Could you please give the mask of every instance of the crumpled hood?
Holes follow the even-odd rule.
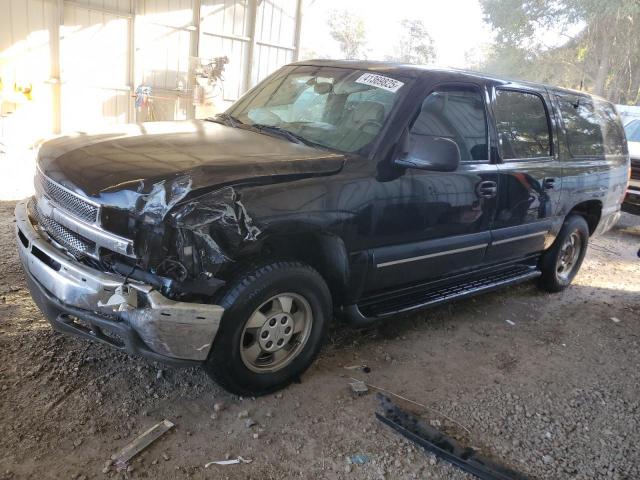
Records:
[[[78,134],[57,138],[44,144],[39,151],[38,166],[45,175],[70,189],[104,204],[127,208],[125,198],[131,201],[162,189],[165,205],[182,199],[189,193],[209,187],[239,183],[274,181],[280,176],[303,176],[326,175],[340,171],[345,160],[344,155],[293,143],[283,139],[205,121],[157,122],[123,127],[120,131],[95,135]]]

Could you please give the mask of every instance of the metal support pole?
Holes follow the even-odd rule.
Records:
[[[248,36],[250,39],[248,46],[248,50],[244,66],[245,74],[241,94],[243,94],[249,90],[252,86],[252,73],[255,60],[255,55],[257,43],[256,33],[256,29],[258,9],[258,0],[249,0],[248,5]]]
[[[50,71],[49,85],[51,85],[52,133],[57,134],[61,133],[61,77],[60,54],[60,28],[64,21],[64,4],[63,0],[55,0],[50,3],[52,9],[49,24]]]
[[[192,25],[194,29],[190,31],[190,48],[189,52],[190,60],[189,65],[191,65],[191,58],[199,57],[199,50],[201,19],[201,0],[193,0]],[[187,119],[195,119],[195,106],[193,100],[193,93],[196,86],[196,83],[190,74],[187,87],[188,91],[192,92],[190,97],[187,97],[188,104],[186,108],[186,115]]]
[[[128,123],[134,123],[137,121],[136,114],[135,103],[132,96],[134,93],[136,88],[135,55],[135,27],[136,15],[138,11],[138,0],[131,0],[131,16],[128,20],[128,50],[128,81],[130,89],[128,100],[128,115],[127,119]]]
[[[299,60],[300,48],[301,28],[303,13],[303,0],[297,0],[296,9],[295,27],[294,40],[294,45],[295,49],[293,53],[293,60],[294,62]]]

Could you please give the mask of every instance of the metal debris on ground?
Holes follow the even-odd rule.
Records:
[[[251,463],[253,461],[250,459],[244,459],[243,457],[239,456],[238,457],[234,459],[215,461],[210,462],[206,463],[204,467],[207,468],[212,465],[222,465],[245,464]]]
[[[369,456],[362,454],[356,454],[358,455],[353,455],[348,457],[349,462],[350,464],[359,465],[363,465],[369,462]]]
[[[446,419],[464,429],[467,433],[471,434],[471,431],[469,429],[459,422],[439,411],[435,409],[428,407],[421,403],[417,402],[395,393],[387,389],[368,383],[364,382],[353,377],[349,377],[355,381],[359,381],[363,383],[368,387],[399,399],[417,406],[436,414]]]
[[[515,322],[514,322],[511,320],[507,319],[506,322],[507,323],[512,326],[515,326],[516,325]]]
[[[349,370],[359,370],[365,373],[369,373],[371,372],[371,368],[369,366],[365,365],[351,365],[349,366],[345,366],[342,368]]]
[[[365,395],[368,391],[368,387],[364,382],[360,381],[354,381],[349,384],[351,388],[352,393],[357,396]]]
[[[462,445],[454,439],[437,430],[418,418],[404,411],[397,406],[387,397],[379,393],[378,398],[380,402],[380,410],[375,413],[378,420],[392,428],[403,436],[417,445],[482,480],[528,480],[525,475],[498,464],[479,454],[477,450]]]
[[[615,317],[611,317],[611,320],[615,323],[619,323],[620,321],[621,320]]]
[[[119,452],[112,456],[116,467],[119,469],[126,467],[129,461],[165,433],[175,426],[171,421],[165,419],[161,422],[155,425],[146,431],[126,446]]]

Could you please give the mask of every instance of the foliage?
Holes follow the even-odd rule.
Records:
[[[345,58],[350,59],[366,58],[366,54],[365,47],[367,42],[366,37],[366,31],[364,21],[360,16],[348,10],[332,10],[327,21],[330,34],[338,43]]]
[[[640,0],[481,0],[486,20],[496,32],[496,41],[481,68],[494,73],[561,85],[573,88],[581,88],[606,97],[617,103],[640,104]],[[547,45],[549,38],[561,38]]]
[[[433,40],[427,31],[422,21],[418,20],[405,19],[400,22],[402,31],[396,50],[396,54],[388,59],[411,64],[425,64],[433,62],[436,57],[436,53]]]

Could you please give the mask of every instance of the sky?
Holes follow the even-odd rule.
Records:
[[[469,52],[478,55],[484,45],[489,44],[493,39],[490,27],[483,20],[483,14],[478,0],[395,0],[391,1],[375,0],[305,0],[303,24],[301,42],[303,55],[315,54],[340,59],[341,54],[338,44],[331,38],[327,26],[328,13],[333,9],[342,10],[346,9],[356,13],[364,19],[367,31],[369,51],[367,57],[371,60],[384,60],[386,56],[393,54],[400,29],[400,20],[407,18],[422,21],[435,43],[438,65],[460,68],[468,67],[466,57]]]

